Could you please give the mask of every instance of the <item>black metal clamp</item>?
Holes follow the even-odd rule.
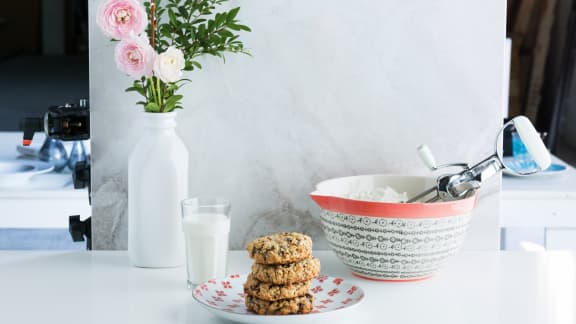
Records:
[[[80,215],[69,216],[69,232],[74,242],[78,242],[87,241],[86,245],[88,250],[92,250],[91,231],[91,217],[88,217],[85,221],[80,220]]]
[[[23,139],[22,144],[25,146],[31,145],[34,133],[43,131],[48,138],[59,139],[65,141],[71,141],[86,140],[90,138],[90,118],[88,100],[82,99],[76,104],[67,104],[49,107],[43,117],[37,117],[25,118],[20,125],[23,132]],[[86,241],[87,250],[91,250],[92,246],[91,235],[91,216],[84,220],[80,220],[80,215],[69,216],[69,231],[74,242]],[[89,203],[91,204],[90,173],[90,161],[79,161],[74,165],[73,178],[74,188],[79,189],[88,188]]]

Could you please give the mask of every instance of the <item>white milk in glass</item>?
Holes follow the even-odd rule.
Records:
[[[183,217],[183,229],[185,233],[186,245],[188,281],[192,284],[198,284],[210,279],[226,276],[226,264],[228,249],[228,240],[230,229],[230,220],[228,216],[224,214],[210,213],[199,213]]]

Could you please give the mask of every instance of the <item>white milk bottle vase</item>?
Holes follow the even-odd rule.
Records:
[[[175,131],[177,112],[161,113],[155,113],[143,112],[141,118],[143,126],[142,136],[130,156],[128,170],[128,251],[131,264],[138,267],[160,268],[182,266],[185,260],[184,239],[181,222],[181,213],[180,202],[188,196],[188,151],[184,143]]]

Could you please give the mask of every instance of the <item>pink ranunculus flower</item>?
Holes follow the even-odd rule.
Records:
[[[153,72],[153,66],[156,55],[155,50],[149,45],[147,38],[143,35],[139,37],[133,35],[128,38],[126,38],[119,42],[115,50],[115,59],[118,69],[134,78],[151,77]]]
[[[129,37],[132,33],[138,35],[144,32],[148,22],[145,9],[138,0],[105,0],[99,5],[97,16],[97,24],[105,34],[115,39],[120,40]]]

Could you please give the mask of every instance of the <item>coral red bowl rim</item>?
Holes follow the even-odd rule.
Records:
[[[478,192],[467,198],[445,202],[423,203],[402,203],[380,202],[358,200],[340,197],[328,196],[315,193],[311,193],[310,196],[321,208],[329,211],[357,216],[362,216],[384,218],[434,218],[458,216],[472,212],[477,204]]]

